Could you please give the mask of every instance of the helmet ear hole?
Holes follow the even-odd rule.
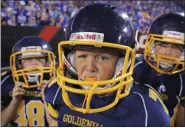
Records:
[[[16,68],[20,69],[24,68],[23,67],[21,60],[22,59],[17,58],[16,61]]]
[[[119,58],[117,63],[116,66],[114,76],[118,74],[119,74],[119,73],[122,69],[124,61],[124,58],[122,57],[120,58]]]
[[[67,55],[67,59],[69,62],[73,67],[74,69],[75,67],[75,56],[74,52],[72,52]]]
[[[22,69],[24,67],[20,64],[18,64],[18,69]]]

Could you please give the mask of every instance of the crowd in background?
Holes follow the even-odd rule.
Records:
[[[67,27],[69,21],[75,14],[81,8],[86,5],[93,3],[108,3],[117,7],[121,10],[119,11],[126,11],[129,16],[134,23],[134,27],[140,30],[141,31],[146,31],[149,25],[159,16],[163,14],[171,12],[182,13],[184,12],[184,9],[176,4],[172,1],[128,1],[122,0],[118,1],[102,0],[103,1],[97,0],[98,1],[93,0],[89,1],[85,0],[65,1],[54,1],[44,0],[46,1],[34,0],[30,1],[30,0],[19,1],[13,0],[7,0],[9,1],[2,0],[1,3],[1,25],[18,26],[39,26],[46,25],[63,27]]]

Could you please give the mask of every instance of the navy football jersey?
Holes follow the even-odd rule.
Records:
[[[26,89],[26,95],[23,96],[23,100],[20,104],[17,110],[18,110],[18,113],[13,119],[10,123],[11,126],[48,126],[47,119],[46,121],[46,116],[44,106],[40,93],[40,89],[38,88],[35,88],[31,89]],[[12,92],[15,85],[12,77],[10,72],[8,72],[8,73],[2,76],[1,79],[1,110],[6,107],[8,106],[12,99]]]
[[[167,109],[158,95],[155,90],[149,87],[133,85],[130,94],[125,98],[121,99],[117,105],[110,109],[106,111],[97,113],[91,113],[84,114],[70,109],[64,102],[62,98],[62,88],[59,87],[55,78],[46,88],[44,94],[48,106],[48,110],[51,116],[58,122],[58,126],[81,126],[86,127],[115,126],[127,126],[125,127],[134,126],[170,126],[170,118]],[[96,96],[92,98],[91,105],[94,106],[101,106],[109,101],[114,97],[110,96],[100,97]],[[82,106],[80,101],[84,98],[80,97],[80,95],[68,92],[72,103],[73,103],[77,106]]]
[[[170,75],[162,74],[164,75],[160,74],[160,75],[156,73],[156,71],[151,68],[144,59],[143,55],[139,56],[141,57],[136,58],[136,63],[134,69],[133,77],[136,82],[142,84],[148,84],[150,85],[159,93],[163,100],[169,111],[170,116],[173,117],[175,114],[176,108],[180,102],[182,106],[184,106],[185,88],[184,90],[185,85],[184,81],[185,79],[183,75],[179,73],[179,74]]]

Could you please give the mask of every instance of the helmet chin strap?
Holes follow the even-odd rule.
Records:
[[[36,82],[38,85],[40,82],[40,74],[29,74],[27,75],[28,81],[28,82],[32,82],[30,83]]]
[[[161,61],[159,64],[161,67],[161,68],[166,69],[174,67],[172,66],[174,65],[166,62]]]

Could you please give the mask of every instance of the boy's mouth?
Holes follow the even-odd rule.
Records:
[[[85,80],[90,81],[97,81],[99,79],[95,76],[93,76],[91,77],[87,76],[86,75]]]

